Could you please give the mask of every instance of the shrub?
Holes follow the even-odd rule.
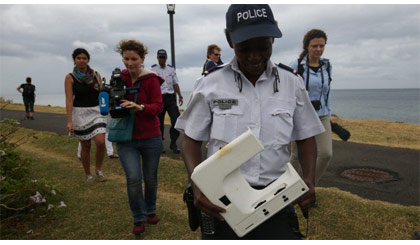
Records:
[[[49,181],[44,179],[36,180],[31,179],[30,174],[30,170],[31,160],[22,157],[20,153],[16,151],[16,147],[30,137],[30,135],[20,139],[15,139],[14,134],[19,128],[19,122],[12,119],[6,119],[0,122],[0,220],[2,223],[7,220],[12,220],[19,217],[28,218],[32,219],[45,216],[53,208],[58,205],[58,197],[60,193],[56,190],[55,186]]]

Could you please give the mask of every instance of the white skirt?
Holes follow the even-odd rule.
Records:
[[[100,115],[99,105],[94,107],[73,107],[72,113],[72,117],[74,129],[74,135],[80,140],[89,140],[98,134],[106,133],[106,129],[107,117]]]

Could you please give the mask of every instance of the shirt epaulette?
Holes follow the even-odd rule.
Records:
[[[156,64],[155,64],[150,67],[156,67],[158,65]]]
[[[224,67],[224,65],[218,65],[220,66],[215,66],[211,68],[210,69],[203,72],[203,75],[206,76],[209,74],[214,72],[215,71],[220,69]]]
[[[298,76],[297,71],[290,67],[281,63],[280,63],[278,64],[277,65],[277,66],[292,73],[297,76]]]
[[[167,64],[167,66],[173,68],[173,66],[169,64]]]

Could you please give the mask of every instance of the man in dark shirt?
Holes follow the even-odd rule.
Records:
[[[34,120],[33,114],[34,112],[35,92],[35,87],[31,82],[31,77],[27,77],[26,79],[26,83],[25,84],[21,84],[17,89],[18,92],[22,93],[24,105],[25,105],[26,117],[28,119]]]

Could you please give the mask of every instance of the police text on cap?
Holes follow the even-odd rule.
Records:
[[[260,18],[262,17],[267,18],[267,16],[266,9],[264,8],[260,9],[258,9],[248,10],[244,12],[238,12],[237,15],[237,22],[240,22],[240,19],[246,20],[250,18],[252,19],[255,18]]]

